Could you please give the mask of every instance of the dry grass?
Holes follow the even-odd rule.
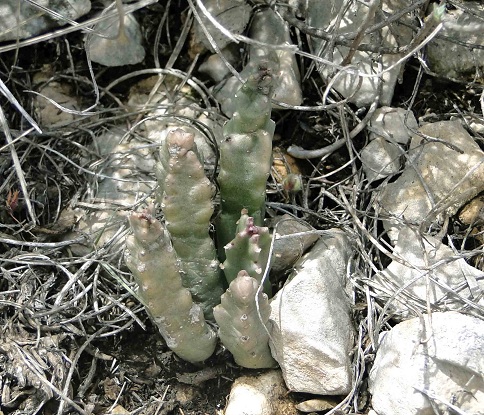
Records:
[[[136,80],[156,74],[173,94],[163,117],[198,126],[208,137],[211,133],[193,118],[176,116],[176,103],[186,83],[194,94],[194,104],[214,119],[219,119],[218,104],[194,70],[198,56],[192,61],[186,58],[190,22],[198,18],[192,0],[185,10],[178,1],[168,1],[165,6],[144,0],[123,6],[126,13],[136,9],[152,52],[144,63],[134,68],[106,69],[85,60],[81,33],[89,32],[96,19],[93,15],[36,38],[0,45],[0,89],[3,95],[0,122],[4,139],[0,152],[0,170],[4,179],[0,185],[0,269],[0,377],[1,407],[6,413],[20,408],[27,413],[107,413],[120,404],[130,413],[215,413],[220,394],[208,403],[196,397],[183,409],[169,388],[176,389],[169,369],[174,363],[176,372],[184,369],[168,353],[159,353],[155,365],[147,363],[138,375],[129,372],[130,362],[139,347],[130,337],[151,329],[143,309],[136,299],[134,284],[120,257],[127,225],[121,219],[113,236],[103,247],[92,247],[86,255],[76,256],[70,248],[88,239],[80,233],[66,238],[77,222],[72,210],[135,209],[148,195],[140,195],[132,206],[120,206],[95,197],[99,184],[108,168],[127,155],[119,152],[103,158],[92,145],[93,139],[114,126],[124,130],[123,143],[138,138],[142,144],[127,151],[135,154],[144,146],[155,148],[158,144],[142,137],[142,127],[155,103],[146,100],[144,108],[133,110],[126,105],[126,95]],[[303,191],[289,196],[274,177],[268,183],[270,214],[288,212],[322,230],[332,227],[343,229],[354,243],[355,254],[347,275],[354,288],[354,316],[359,338],[354,353],[353,389],[331,413],[364,413],[367,408],[366,378],[380,333],[391,327],[397,317],[390,312],[396,288],[377,286],[371,278],[394,258],[373,208],[375,189],[365,180],[358,155],[366,139],[364,129],[378,102],[361,112],[322,84],[317,69],[322,60],[311,52],[307,39],[316,36],[357,49],[372,47],[381,54],[382,47],[362,45],[359,35],[340,37],[310,29],[288,9],[283,17],[298,28],[294,50],[299,60],[305,98],[304,105],[274,112],[281,138],[278,145],[284,148],[311,143],[310,151],[293,147],[292,154],[302,158]],[[395,52],[405,58],[416,55],[407,68],[409,79],[398,89],[395,103],[429,120],[484,118],[479,109],[483,84],[462,81],[435,93],[430,85],[439,82],[423,65],[422,46],[438,34],[437,27],[423,26],[423,30],[413,26],[414,42]],[[36,91],[54,82],[69,85],[71,95],[78,98],[75,109],[56,102],[59,110],[72,116],[57,126],[43,124],[35,110]],[[477,226],[465,227],[452,218],[438,230],[456,244],[456,255],[482,267],[482,229]],[[408,304],[416,314],[439,311],[439,303],[430,308],[426,303],[407,295]],[[483,317],[483,311],[475,299],[465,302],[462,311]],[[416,1],[400,14],[411,12],[424,16],[427,1]],[[367,32],[378,31],[400,15],[386,16],[379,25],[365,28]],[[231,369],[224,365],[225,371],[215,370],[212,377],[232,377]],[[45,76],[37,84],[33,75],[45,69]],[[252,40],[235,35],[242,48]],[[148,370],[164,367],[161,375]],[[482,147],[482,137],[475,133],[476,140]],[[129,180],[140,182],[135,173]],[[114,382],[110,390],[106,378]],[[335,72],[344,69],[334,64]],[[149,340],[149,347],[159,340]]]

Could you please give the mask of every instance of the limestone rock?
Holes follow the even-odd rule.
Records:
[[[270,344],[272,353],[281,367],[286,384],[291,391],[328,395],[337,395],[346,394],[351,389],[351,360],[349,355],[353,346],[354,330],[351,318],[350,302],[346,290],[347,263],[351,255],[351,246],[344,233],[333,229],[321,237],[314,247],[296,263],[294,272],[289,278],[282,290],[277,293],[271,304],[272,310],[271,317],[272,327]]]
[[[210,77],[216,82],[220,82],[230,75],[230,71],[221,57],[217,54],[213,54],[208,57],[199,67],[199,72],[204,74]],[[236,66],[239,60],[241,59],[239,50],[235,44],[230,44],[220,52],[229,64],[230,63],[232,66]]]
[[[427,45],[427,50],[428,62],[431,70],[442,76],[459,79],[463,78],[470,81],[474,80],[477,74],[484,70],[484,4],[480,1],[465,1],[465,8],[458,7],[447,11],[443,18],[443,28],[440,33],[444,38],[434,39]]]
[[[377,108],[372,116],[369,123],[368,129],[370,133],[370,139],[372,140],[378,137],[383,137],[387,142],[398,143],[404,145],[408,144],[414,132],[418,127],[418,123],[413,113],[402,108],[385,107]]]
[[[208,12],[220,25],[233,34],[238,34],[242,33],[250,19],[251,9],[250,5],[244,0],[201,0]],[[197,20],[194,27],[192,43],[197,44],[201,43],[210,51],[215,52],[209,40],[202,29],[202,24],[210,34],[219,49],[226,47],[232,41],[227,36],[220,31],[205,15],[201,10],[197,10],[201,19],[202,23],[201,25]]]
[[[369,378],[369,389],[372,394],[372,406],[377,415],[433,415],[437,413],[450,413],[481,414],[484,407],[484,354],[484,324],[482,320],[454,312],[432,313],[430,324],[429,316],[425,314],[424,319],[416,318],[400,323],[388,332],[383,334]],[[458,410],[454,411],[451,405]]]
[[[243,376],[237,379],[234,383],[231,390],[228,403],[224,413],[226,415],[297,415],[298,412],[288,397],[288,391],[284,384],[280,370],[272,370],[257,376]]]
[[[454,215],[461,206],[484,190],[484,154],[474,140],[458,122],[452,121],[443,121],[422,126],[419,130],[419,135],[414,135],[412,139],[406,167],[401,176],[394,182],[386,186],[382,191],[380,200],[381,216],[386,219],[384,223],[385,230],[392,230],[391,238],[395,241],[398,230],[405,223],[429,225],[436,220],[441,220],[443,214]]]
[[[282,272],[291,267],[319,237],[319,235],[311,232],[313,229],[310,225],[294,218],[287,214],[280,217],[276,218],[277,228],[277,235],[274,243],[273,254],[271,261],[271,272]],[[297,233],[299,236],[290,236]]]
[[[57,26],[65,24],[62,20],[53,17],[46,12],[39,9],[26,1],[12,0],[2,0],[0,3],[0,42],[19,39],[26,39],[40,34]],[[89,12],[91,8],[91,2],[88,0],[36,0],[36,3],[59,14],[68,19],[75,20]]]
[[[394,144],[385,140],[383,137],[378,137],[365,146],[360,155],[363,167],[363,169],[368,180],[370,182],[384,178],[399,171],[401,167],[401,157],[402,153],[398,147]]]
[[[361,157],[363,168],[369,182],[381,179],[400,171],[403,152],[399,145],[407,145],[412,135],[412,131],[417,129],[418,125],[413,113],[407,111],[402,108],[383,107],[376,110],[371,118],[368,126],[370,142],[361,152]]]
[[[124,15],[124,29],[120,31],[120,20],[118,15],[99,22],[95,27],[96,33],[102,33],[102,37],[90,32],[86,39],[86,49],[89,53],[89,58],[93,61],[106,66],[113,67],[140,63],[145,58],[145,51],[142,45],[142,36],[141,29],[136,19],[132,14]]]
[[[392,261],[388,267],[374,276],[373,281],[381,287],[379,299],[387,299],[391,295],[394,301],[388,308],[403,318],[408,318],[408,314],[415,317],[416,313],[409,306],[408,298],[420,300],[422,305],[429,299],[433,309],[437,309],[442,311],[456,309],[463,306],[462,298],[477,301],[484,288],[484,272],[471,266],[462,258],[452,260],[454,253],[451,249],[436,238],[426,235],[422,237],[413,229],[406,227],[401,230],[393,254],[400,259]],[[394,297],[398,289],[402,289],[401,293]],[[484,301],[480,300],[483,307]]]
[[[74,93],[71,87],[68,83],[55,80],[51,80],[55,75],[53,66],[45,64],[41,71],[34,75],[33,79],[37,92],[42,95],[36,95],[34,101],[36,117],[39,124],[43,127],[52,128],[67,125],[73,121],[80,118],[82,116],[73,112],[75,111],[80,112],[82,108],[79,98]],[[63,110],[49,101],[50,99],[63,108]]]
[[[309,26],[325,30],[329,28],[337,34],[352,32],[359,32],[362,26],[370,21],[374,22],[376,16],[383,12],[391,14],[403,6],[395,1],[382,1],[380,6],[373,1],[365,2],[351,2],[340,21],[339,17],[341,10],[341,2],[336,0],[321,1],[317,0],[308,0],[305,2],[307,21]],[[330,65],[321,65],[320,67],[323,78],[328,81],[335,79],[332,87],[344,97],[358,106],[369,106],[375,99],[380,83],[378,77],[367,76],[360,78],[355,72],[363,73],[368,75],[380,72],[374,52],[356,51],[350,60],[353,71],[341,71]],[[378,40],[375,32],[363,37],[361,43],[372,44],[376,42],[381,42],[382,47],[392,48],[409,44],[412,35],[403,26],[396,24],[382,28],[380,36],[382,40]],[[313,39],[313,45],[316,52],[320,56],[338,65],[346,65],[345,59],[350,55],[350,47],[338,45],[332,49],[321,50],[327,43],[320,39]],[[379,102],[383,105],[389,105],[392,99],[395,85],[399,74],[401,63],[385,73],[381,76],[382,84]],[[382,69],[388,68],[396,63],[402,57],[397,54],[381,54]],[[375,16],[370,16],[370,11],[376,4],[377,10]]]

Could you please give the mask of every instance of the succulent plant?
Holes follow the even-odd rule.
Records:
[[[204,174],[204,168],[199,158],[194,141],[194,136],[180,129],[176,129],[169,133],[160,152],[160,162],[157,166],[156,173],[159,184],[158,194],[164,214],[166,226],[170,234],[173,245],[180,263],[182,274],[183,285],[190,290],[194,300],[200,304],[207,319],[213,319],[212,311],[214,306],[219,304],[221,296],[224,290],[223,278],[219,265],[216,249],[209,233],[210,221],[214,211],[212,200],[213,186]]]
[[[268,343],[269,337],[267,326],[271,310],[267,295],[258,290],[260,283],[243,269],[230,284],[229,288],[222,297],[221,304],[215,307],[214,315],[219,327],[219,336],[222,342],[233,355],[237,364],[249,368],[262,368],[273,367],[277,365],[271,354]]]
[[[189,290],[183,287],[179,262],[170,240],[168,232],[164,228],[160,221],[154,218],[151,211],[147,210],[143,212],[130,214],[129,221],[133,234],[127,238],[126,245],[125,262],[133,274],[138,285],[138,295],[145,306],[153,322],[155,323],[170,349],[183,359],[193,363],[205,360],[213,353],[216,345],[216,334],[206,323],[200,305],[194,303]]]
[[[247,81],[236,94],[237,111],[224,127],[224,139],[220,146],[220,172],[218,178],[220,187],[221,209],[217,222],[217,236],[219,256],[224,259],[224,247],[233,237],[236,231],[237,221],[243,208],[247,209],[248,215],[254,218],[254,223],[258,226],[262,225],[265,212],[266,183],[270,172],[272,152],[272,140],[276,124],[271,120],[271,99],[273,79],[269,66],[259,66],[257,72],[251,75]]]
[[[238,275],[240,270],[244,270],[250,277],[252,277],[260,284],[269,260],[269,255],[271,240],[271,236],[267,227],[259,227],[254,224],[254,218],[247,216],[247,210],[243,209],[237,225],[236,233],[234,239],[225,246],[225,250],[226,258],[222,266],[224,272],[227,280],[230,284]],[[267,279],[264,283],[264,290],[269,296],[271,293],[270,283]]]
[[[272,75],[268,67],[259,66],[257,70],[240,89],[236,97],[238,109],[224,127],[224,139],[220,146],[220,170],[218,178],[220,189],[220,212],[215,222],[219,256],[224,262],[221,266],[209,231],[214,210],[212,201],[213,187],[204,174],[203,162],[197,152],[193,136],[180,129],[170,131],[160,151],[160,160],[156,168],[159,201],[164,215],[165,227],[151,215],[152,210],[130,215],[130,222],[133,233],[127,240],[126,261],[139,286],[139,296],[170,348],[180,357],[191,362],[199,362],[209,357],[215,348],[216,336],[205,320],[215,317],[220,326],[220,338],[240,365],[253,368],[272,367],[276,364],[268,348],[268,334],[266,326],[270,312],[268,298],[270,283],[266,281],[263,294],[259,287],[269,261],[271,238],[268,228],[262,226],[265,212],[265,189],[271,166],[272,142],[274,123],[270,118],[271,110]],[[222,269],[230,286],[224,295]]]

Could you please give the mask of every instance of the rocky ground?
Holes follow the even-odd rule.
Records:
[[[271,408],[251,414],[295,414],[300,413],[361,414],[482,413],[484,361],[482,357],[484,308],[483,236],[484,147],[483,37],[484,11],[480,2],[449,0],[444,6],[432,1],[343,2],[285,1],[278,3],[260,0],[203,2],[220,24],[212,27],[198,1],[145,1],[108,4],[101,1],[78,1],[75,9],[62,0],[42,2],[46,9],[15,0],[0,5],[0,73],[2,146],[0,152],[0,404],[0,414],[223,414],[233,382],[242,376],[267,375],[270,387],[257,383],[256,390],[267,389]],[[207,176],[216,176],[222,124],[234,113],[233,96],[242,78],[264,57],[277,60],[278,78],[272,118],[276,123],[272,172],[267,184],[267,224],[286,213],[304,222],[307,246],[319,240],[314,256],[295,265],[280,265],[276,257],[271,277],[273,291],[294,289],[287,281],[324,280],[326,285],[306,285],[307,292],[295,290],[296,306],[283,317],[273,315],[272,347],[287,356],[281,371],[241,369],[222,345],[204,365],[189,365],[170,351],[138,301],[134,281],[123,260],[124,241],[129,232],[126,216],[153,198],[155,152],[173,126],[193,131],[204,153]],[[297,340],[286,349],[290,336],[277,329],[280,317],[290,319]],[[294,353],[308,357],[304,364],[317,368],[301,376],[300,363],[289,363]],[[324,359],[334,351],[340,358],[333,373]],[[230,409],[232,415],[250,411],[244,394],[241,408]],[[283,255],[301,257],[302,241]],[[95,25],[102,10],[113,16]],[[120,30],[118,13],[128,13]],[[318,324],[332,333],[322,337]],[[428,355],[440,363],[429,367]],[[285,302],[282,291],[274,304]]]

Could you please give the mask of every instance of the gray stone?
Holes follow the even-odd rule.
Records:
[[[319,234],[312,232],[313,228],[308,224],[287,214],[280,217],[277,217],[273,224],[278,226],[275,228],[276,234],[273,251],[273,255],[271,259],[271,272],[281,273],[291,267],[305,252],[311,245],[319,239]],[[293,234],[299,234],[293,236]]]
[[[367,106],[375,101],[381,79],[381,94],[378,101],[382,105],[389,105],[392,99],[396,82],[399,75],[401,63],[384,73],[379,77],[369,75],[379,73],[377,53],[362,51],[355,51],[350,62],[351,69],[342,70],[327,64],[320,65],[320,71],[324,79],[328,82],[333,80],[332,87],[345,98],[359,106]],[[336,34],[341,34],[349,32],[359,32],[362,25],[375,23],[375,17],[368,18],[370,8],[374,5],[376,0],[365,2],[350,2],[342,19],[338,20],[342,3],[339,0],[309,0],[300,3],[305,4],[308,25],[327,31],[329,27]],[[382,47],[393,48],[409,44],[412,34],[396,23],[385,27],[381,30],[381,43]],[[320,39],[313,38],[315,53],[337,65],[346,65],[345,59],[350,53],[350,47],[338,45],[332,49],[320,50],[328,43]],[[379,12],[392,13],[406,6],[405,2],[391,1],[382,1],[381,5],[377,5],[378,10],[374,15],[379,17]],[[382,70],[394,65],[402,58],[398,54],[381,54]],[[362,37],[361,44],[375,44],[380,41],[375,36],[375,32]],[[355,72],[367,75],[360,78]]]
[[[348,261],[351,255],[351,245],[343,232],[333,229],[324,234],[314,247],[296,263],[295,270],[283,288],[277,293],[272,302],[270,347],[273,355],[281,367],[286,384],[291,391],[328,395],[342,395],[348,393],[351,387],[351,360],[350,355],[354,342],[354,330],[351,317],[351,305],[346,289],[346,278]]]
[[[22,39],[26,39],[40,34],[48,30],[56,27],[65,25],[66,22],[56,18],[46,12],[41,10],[24,0],[2,0],[0,3],[0,42]],[[91,2],[88,0],[36,0],[36,3],[70,20],[75,20],[89,12],[91,8]]]
[[[365,146],[360,155],[364,172],[369,182],[370,182],[384,178],[399,171],[401,167],[401,160],[402,150],[399,149],[398,146],[388,141],[382,137],[377,137],[366,146]]]
[[[254,72],[260,63],[269,64],[273,70],[276,81],[273,96],[273,100],[292,106],[300,105],[302,101],[302,92],[300,84],[300,74],[294,54],[288,50],[276,50],[262,47],[258,44],[251,44],[249,51],[250,57],[249,61],[240,74],[241,78],[245,81],[250,74]],[[264,9],[254,15],[250,31],[250,37],[257,42],[266,43],[274,45],[291,45],[288,25],[272,9]],[[217,87],[214,94],[225,115],[231,117],[236,110],[234,101],[234,97],[237,91],[242,85],[236,77],[232,76]]]
[[[484,191],[484,154],[474,140],[458,122],[450,121],[444,121],[425,125],[419,129],[419,135],[414,135],[412,139],[406,167],[401,176],[394,182],[387,185],[382,191],[380,201],[380,214],[384,221],[384,226],[387,231],[391,231],[390,238],[396,240],[398,229],[406,223],[411,223],[425,227],[436,221],[442,220],[443,215],[454,215],[460,207],[479,193]]]
[[[465,1],[465,8],[458,7],[447,11],[443,17],[443,28],[439,33],[445,38],[433,39],[427,46],[427,53],[429,66],[431,70],[442,76],[458,79],[474,80],[477,74],[484,72],[484,4],[480,1]]]
[[[403,152],[399,145],[407,145],[412,135],[418,127],[417,122],[412,112],[407,111],[402,108],[382,107],[376,110],[372,116],[368,125],[369,137],[372,141],[361,151],[361,157],[363,168],[369,182],[387,177],[400,171]]]
[[[79,97],[75,95],[69,83],[56,81],[52,81],[54,74],[54,67],[49,65],[44,65],[41,71],[37,73],[33,76],[33,83],[37,92],[42,95],[36,95],[34,99],[35,112],[37,121],[41,127],[59,127],[64,125],[68,125],[75,120],[80,118],[81,105],[79,101]],[[62,109],[50,102],[49,99],[62,107]]]
[[[412,136],[418,128],[418,123],[413,113],[402,108],[384,107],[376,109],[370,120],[368,127],[370,138],[371,140],[380,137],[385,138],[388,142],[397,143],[404,145],[408,144]]]
[[[419,236],[418,232],[408,227],[400,230],[398,240],[393,253],[398,259],[391,262],[386,269],[376,274],[373,278],[374,283],[381,300],[386,300],[391,296],[393,300],[391,305],[387,305],[391,311],[404,318],[418,315],[409,305],[409,298],[420,300],[421,305],[429,301],[433,309],[444,311],[460,308],[464,305],[462,298],[477,301],[484,288],[484,272],[471,266],[462,258],[451,260],[455,256],[453,251],[439,240],[427,235]],[[395,295],[399,289],[403,289],[401,293]],[[484,299],[480,303],[484,308]]]
[[[250,19],[251,9],[250,5],[244,0],[201,0],[209,14],[224,28],[232,34],[238,34],[242,33]],[[197,20],[194,26],[193,37],[194,44],[201,43],[210,51],[215,52],[209,40],[206,36],[202,28],[202,24],[209,33],[219,49],[225,48],[232,40],[228,37],[210,21],[202,11],[198,8],[198,12],[202,23],[201,25]]]
[[[403,322],[397,325],[388,332],[383,334],[369,378],[369,390],[372,395],[372,406],[377,415],[433,415],[437,413],[483,414],[484,402],[484,324],[482,320],[454,312],[432,313],[430,323],[428,315]]]
[[[136,64],[142,61],[146,55],[142,43],[142,36],[141,29],[136,19],[131,13],[124,17],[124,30],[119,32],[119,17],[117,16],[100,21],[95,27],[95,32],[103,35],[102,37],[92,33],[88,34],[86,38],[86,49],[89,53],[89,58],[93,61],[106,66],[112,67]]]
[[[199,72],[204,74],[208,76],[218,83],[230,76],[230,71],[225,63],[219,55],[220,54],[213,54],[208,57],[199,67]],[[226,60],[229,63],[233,66],[237,66],[237,62],[241,57],[237,50],[238,49],[236,45],[229,45],[221,51],[223,56]]]
[[[284,383],[280,370],[271,370],[256,376],[243,376],[235,380],[231,390],[227,406],[223,415],[297,415],[297,411],[288,396],[288,391]]]

